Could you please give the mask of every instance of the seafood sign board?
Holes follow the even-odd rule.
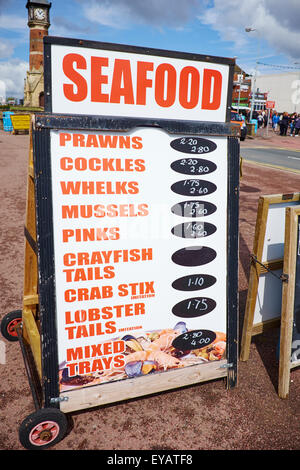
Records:
[[[149,118],[197,121],[224,122],[229,120],[230,104],[228,89],[230,82],[230,65],[234,65],[232,59],[215,58],[175,52],[140,48],[136,47],[52,37],[44,37],[45,61],[45,103],[47,112],[77,115],[92,115]]]
[[[230,124],[230,107],[234,60],[183,53],[61,38],[45,37],[45,114],[36,117],[33,129],[34,139],[39,265],[40,274],[39,299],[41,312],[42,350],[45,381],[45,397],[53,397],[70,392],[73,398],[83,393],[90,396],[99,385],[118,400],[215,378],[228,376],[229,386],[235,386],[237,357],[236,347],[237,279],[238,143]],[[94,405],[115,401],[101,393],[87,400]],[[198,367],[207,371],[199,376]],[[128,391],[134,381],[134,393]]]
[[[226,345],[227,309],[226,281],[227,263],[227,177],[227,138],[221,137],[210,138],[169,135],[165,130],[145,127],[127,133],[51,130],[51,156],[56,292],[56,309],[61,391],[144,375],[161,371],[219,360],[223,357]]]

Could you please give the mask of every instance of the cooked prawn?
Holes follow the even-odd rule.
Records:
[[[105,378],[111,377],[115,375],[122,375],[124,374],[124,370],[122,369],[118,369],[112,368],[114,369],[109,369],[99,373],[97,374],[96,372],[96,377],[98,374],[99,378],[107,377]]]
[[[219,341],[216,343],[214,343],[213,354],[218,357],[221,358],[223,355],[226,348],[226,342],[224,341]]]
[[[168,354],[162,351],[157,350],[159,351],[149,351],[147,359],[150,360],[157,362],[159,366],[165,368],[163,369],[178,367],[183,365],[179,359]]]
[[[130,362],[139,361],[145,361],[147,358],[147,352],[145,351],[136,351],[136,352],[129,354],[125,356],[125,360],[126,364]]]
[[[147,350],[158,351],[165,351],[171,347],[172,343],[176,336],[178,336],[179,332],[172,330],[166,331],[168,330],[162,330],[166,332],[162,334],[161,333],[160,337],[153,341],[147,346]]]

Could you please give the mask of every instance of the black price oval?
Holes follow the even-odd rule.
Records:
[[[189,179],[185,180],[182,180],[175,183],[171,186],[171,190],[177,194],[185,196],[205,196],[211,194],[216,191],[217,187],[214,183],[208,181],[195,179]]]
[[[183,238],[189,238],[193,239],[206,237],[215,233],[217,229],[214,224],[204,222],[196,221],[190,221],[192,222],[187,222],[177,225],[171,229],[171,233],[176,236]]]
[[[212,299],[204,297],[195,297],[193,298],[186,299],[176,304],[172,309],[172,313],[176,316],[183,318],[193,318],[202,316],[207,314],[211,312],[216,306],[216,302]]]
[[[183,138],[178,138],[172,141],[170,144],[173,149],[184,153],[197,155],[201,155],[209,153],[214,151],[218,147],[215,143],[207,139],[202,138],[198,137],[181,137]]]
[[[216,258],[216,252],[212,248],[203,246],[191,246],[189,247],[183,248],[177,251],[173,254],[171,258],[174,263],[179,265],[188,267],[195,266],[201,266],[209,263]]]
[[[185,201],[175,204],[171,209],[172,213],[179,216],[186,217],[204,217],[212,214],[216,211],[217,207],[213,204],[209,202],[201,201],[195,201]]]
[[[185,276],[177,279],[172,283],[172,287],[177,290],[184,291],[192,291],[201,290],[210,287],[216,283],[216,278],[213,276],[205,274],[190,274],[192,275]]]
[[[172,345],[175,348],[181,351],[186,351],[204,348],[211,344],[216,338],[216,333],[210,330],[193,330],[182,334],[182,335],[178,336],[173,340]]]
[[[182,174],[193,175],[205,175],[214,172],[217,168],[216,164],[207,160],[204,160],[196,158],[184,158],[186,159],[181,159],[173,162],[171,165],[172,170]]]

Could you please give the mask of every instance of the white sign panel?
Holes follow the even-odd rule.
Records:
[[[282,269],[273,271],[273,274],[267,272],[260,275],[259,279],[257,296],[254,314],[254,324],[258,324],[280,317],[281,313],[282,293],[282,281],[279,279],[282,274]],[[284,255],[285,220],[285,211],[287,206],[299,205],[299,201],[288,201],[269,205],[267,218],[265,235],[262,256],[262,262],[283,259]]]
[[[173,136],[161,129],[141,127],[128,133],[115,133],[111,131],[83,131],[51,130],[51,152],[57,330],[61,391],[118,380],[221,359],[226,347],[227,277],[227,137]]]
[[[76,47],[52,44],[51,49],[51,111],[54,113],[153,118],[221,122],[226,122],[229,73],[229,65],[188,59],[122,51],[96,49],[87,47]]]

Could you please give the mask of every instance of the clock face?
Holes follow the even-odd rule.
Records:
[[[46,16],[45,12],[42,8],[38,8],[34,10],[34,17],[39,20],[44,20]]]

